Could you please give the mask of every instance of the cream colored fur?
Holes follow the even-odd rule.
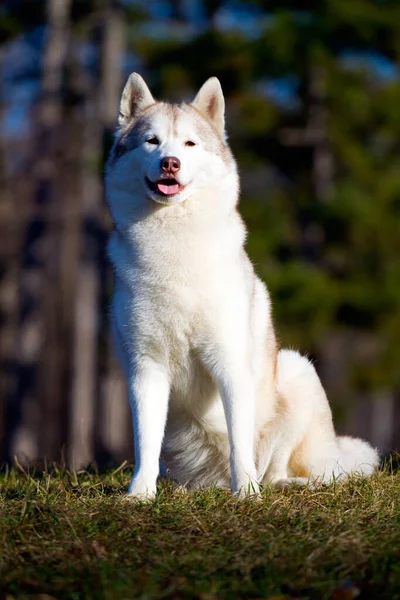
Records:
[[[160,456],[174,478],[189,488],[215,486],[230,487],[233,492],[258,493],[260,483],[272,482],[282,485],[316,479],[328,481],[354,471],[368,476],[379,462],[377,452],[364,441],[335,436],[330,408],[316,372],[308,360],[293,351],[277,351],[268,291],[256,275],[244,249],[246,230],[237,210],[239,187],[237,168],[224,136],[224,99],[218,80],[212,78],[204,84],[192,104],[172,105],[156,102],[140,76],[132,74],[122,95],[118,128],[107,168],[106,183],[108,200],[115,225],[109,244],[109,255],[115,270],[112,323],[116,348],[128,379],[135,443],[135,470],[128,493],[141,499],[155,496]],[[161,160],[169,156],[180,159],[180,168],[176,175],[181,190],[176,195],[164,196],[154,188],[162,173]]]

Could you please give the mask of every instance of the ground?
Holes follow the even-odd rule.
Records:
[[[133,503],[123,500],[132,468],[128,464],[105,474],[83,471],[77,474],[54,468],[39,476],[16,468],[0,475],[0,598],[9,600],[25,598],[68,600],[94,599],[115,600],[191,599],[206,600],[280,598],[297,597],[322,600],[350,600],[357,597],[361,600],[400,600],[400,476],[390,464],[370,479],[359,479],[318,489],[264,490],[262,500],[239,500],[219,490],[182,494],[175,490],[170,482],[161,482],[156,500],[151,503]]]

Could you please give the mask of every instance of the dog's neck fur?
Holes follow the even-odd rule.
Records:
[[[235,172],[223,182],[219,189],[199,191],[194,194],[184,203],[171,206],[156,205],[149,200],[148,205],[135,208],[131,195],[124,190],[113,190],[109,197],[111,201],[111,210],[114,220],[118,245],[124,247],[131,265],[137,267],[141,266],[146,269],[153,267],[165,269],[168,264],[176,266],[192,262],[192,268],[196,269],[196,264],[212,269],[217,267],[220,257],[233,259],[242,250],[246,235],[246,229],[236,208],[237,200],[237,177]]]

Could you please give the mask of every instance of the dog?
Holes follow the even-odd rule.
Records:
[[[173,104],[156,101],[141,76],[133,72],[123,89],[115,138],[106,167],[106,194],[114,224],[107,251],[116,275],[110,316],[116,351],[127,376],[134,431],[135,470],[127,494],[140,499],[154,498],[161,460],[176,481],[190,489],[219,486],[240,494],[259,494],[260,484],[288,485],[345,478],[350,472],[370,476],[379,462],[377,451],[364,440],[336,436],[327,398],[313,365],[297,352],[278,349],[271,314],[271,304],[267,288],[256,275],[244,248],[247,231],[237,209],[239,194],[238,171],[225,135],[224,98],[218,78],[207,79],[191,103]]]

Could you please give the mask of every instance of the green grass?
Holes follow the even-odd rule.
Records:
[[[160,484],[157,499],[152,503],[130,503],[122,500],[132,469],[125,467],[103,475],[54,469],[39,476],[12,470],[0,476],[0,598],[41,598],[40,594],[48,594],[60,600],[97,599],[185,599],[214,600],[301,596],[305,598],[347,600],[355,596],[355,586],[360,590],[359,599],[395,600],[400,598],[400,473],[393,473],[389,467],[367,480],[352,480],[347,483],[318,489],[264,490],[262,501],[236,499],[219,490],[179,495],[168,481]],[[338,587],[344,579],[350,581],[353,591]]]

